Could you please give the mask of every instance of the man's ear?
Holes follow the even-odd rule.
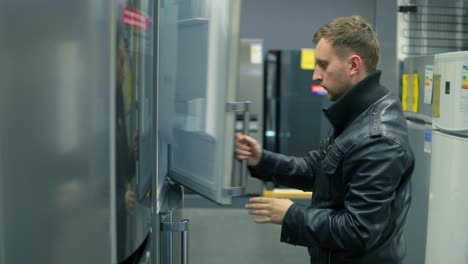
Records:
[[[363,62],[360,56],[355,54],[349,57],[349,59],[350,65],[349,63],[350,76],[353,76],[357,74],[361,71],[363,70]]]

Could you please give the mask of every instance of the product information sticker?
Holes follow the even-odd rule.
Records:
[[[262,48],[262,44],[257,43],[255,44],[251,44],[250,51],[250,60],[252,64],[261,64],[262,62],[262,54],[263,56]]]
[[[464,90],[468,90],[468,65],[463,65],[462,68],[462,89]]]
[[[430,131],[425,131],[424,138],[424,152],[427,153],[431,153],[432,134],[432,132]]]
[[[426,65],[425,68],[424,87],[424,103],[427,104],[431,104],[432,102],[432,90],[433,84],[434,66],[432,65]]]
[[[460,112],[464,113],[468,113],[468,65],[462,65],[461,80],[460,102]]]

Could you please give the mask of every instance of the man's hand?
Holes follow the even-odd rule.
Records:
[[[256,166],[260,162],[262,155],[263,151],[262,149],[255,139],[240,133],[236,133],[236,143],[235,148],[236,158],[240,160],[247,160],[248,166]]]
[[[255,222],[260,224],[271,223],[278,224],[282,224],[284,217],[286,213],[289,208],[293,203],[290,199],[285,199],[262,197],[256,197],[249,199],[250,203],[246,204],[245,208],[249,209],[249,214],[254,215],[266,216],[263,218],[259,218],[255,219]]]
[[[134,192],[129,190],[125,192],[125,203],[127,211],[131,214],[134,213],[136,206],[136,196]]]

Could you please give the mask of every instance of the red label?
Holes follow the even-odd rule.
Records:
[[[123,22],[124,24],[130,26],[141,29],[147,32],[149,29],[149,20],[148,16],[146,16],[139,12],[128,8],[124,8],[123,17],[124,15]]]
[[[314,94],[319,95],[323,95],[327,94],[327,91],[324,89],[325,88],[319,85],[314,84],[312,85],[311,86],[311,93]]]

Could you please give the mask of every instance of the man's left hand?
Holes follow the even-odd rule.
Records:
[[[245,207],[249,210],[249,214],[254,215],[266,216],[264,217],[255,219],[255,222],[260,224],[271,223],[278,224],[282,224],[284,217],[286,213],[289,208],[293,203],[291,200],[287,199],[274,198],[264,197],[255,197],[250,199],[248,205],[247,203]]]

